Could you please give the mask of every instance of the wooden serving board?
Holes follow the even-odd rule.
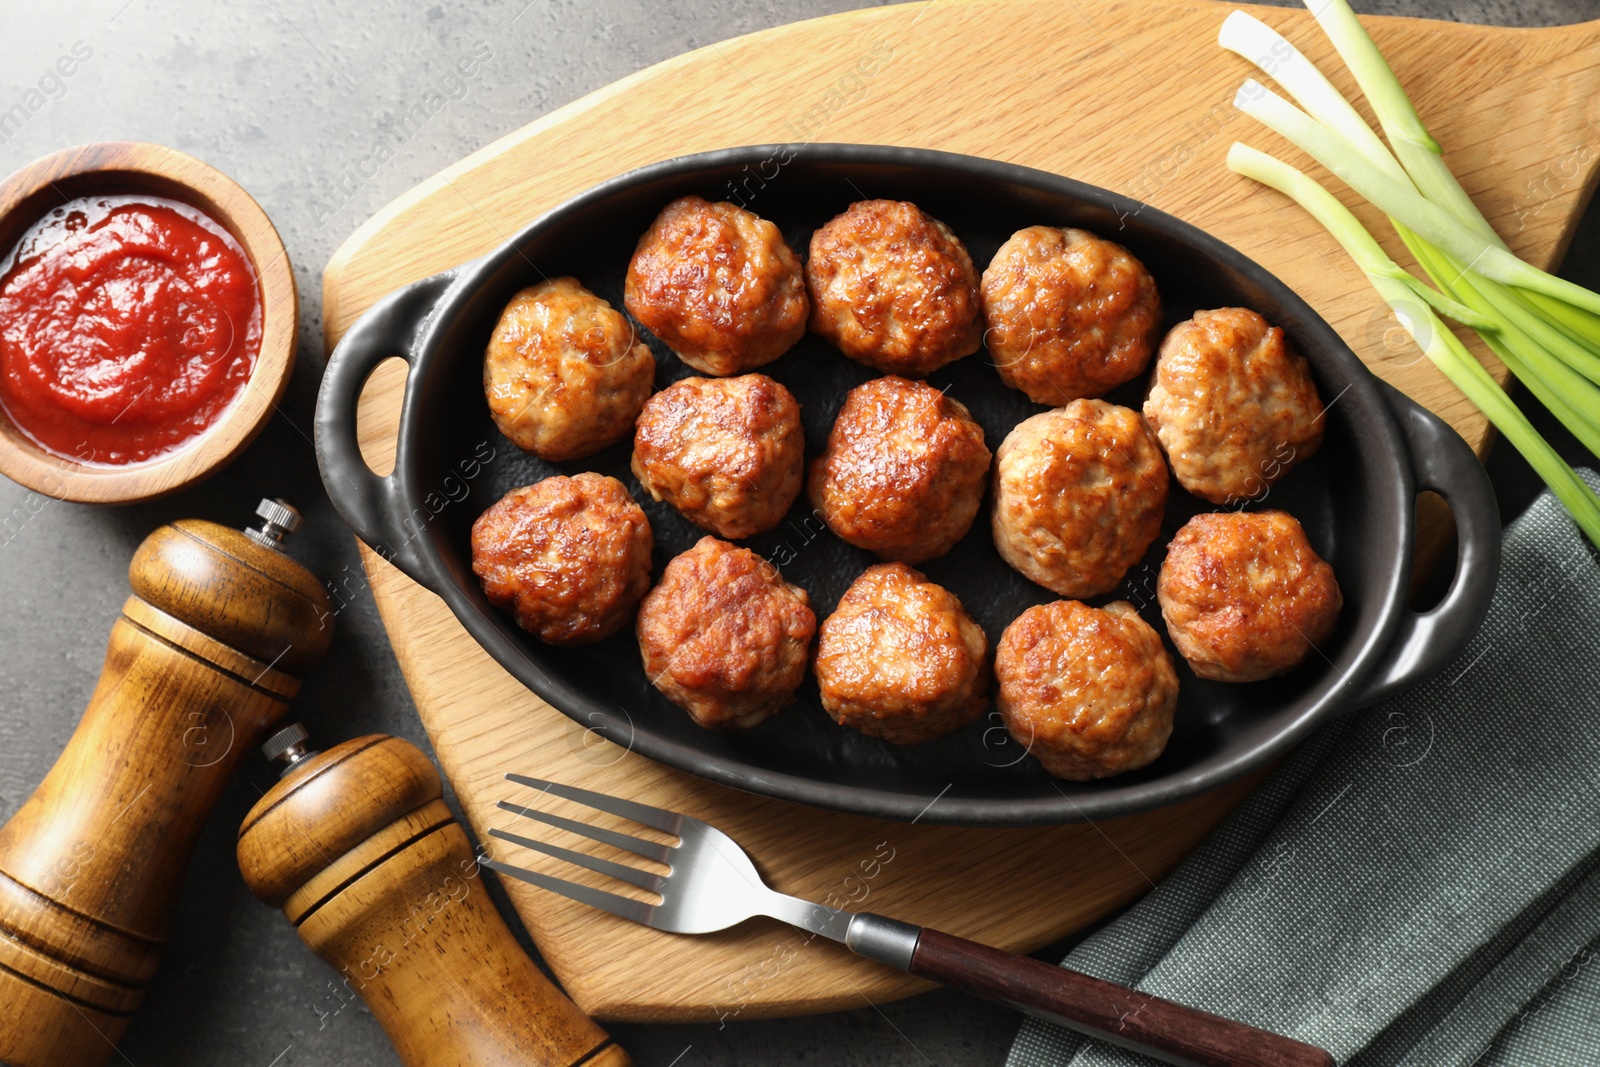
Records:
[[[1234,139],[1298,155],[1229,106],[1250,66],[1213,44],[1229,5],[1189,0],[996,0],[901,5],[804,22],[718,44],[655,66],[569,105],[494,143],[404,195],[355,232],[324,271],[326,341],[330,348],[367,307],[389,290],[487,252],[544,210],[610,176],[665,157],[738,144],[809,140],[896,144],[954,150],[1042,168],[1124,192],[1195,223],[1254,257],[1307,297],[1378,373],[1442,415],[1480,449],[1489,440],[1485,422],[1407,341],[1340,248],[1290,202],[1224,170],[1223,157]],[[779,889],[818,899],[829,896],[1016,950],[1033,950],[1146,892],[1244,793],[1248,782],[1145,816],[1044,830],[983,830],[874,822],[755,798],[664,768],[590,734],[528,693],[475,644],[440,601],[363,549],[375,597],[438,757],[479,835],[505,818],[493,805],[519,793],[500,776],[514,769],[682,809],[729,830]],[[1466,186],[1518,253],[1543,266],[1557,262],[1595,181],[1594,137],[1600,130],[1600,24],[1530,32],[1381,17],[1368,22]],[[605,1019],[678,1021],[773,1016],[847,1008],[915,993],[922,984],[763,920],[702,939],[658,934],[514,882],[510,897],[557,975],[580,1005]],[[360,416],[364,447],[380,473],[391,463],[401,376],[390,363],[369,384]],[[1256,7],[1353,96],[1356,91],[1307,13]],[[1386,234],[1380,216],[1338,189],[1375,234]]]

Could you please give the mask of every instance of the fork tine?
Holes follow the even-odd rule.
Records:
[[[643,925],[653,925],[651,920],[654,907],[626,897],[489,859],[482,859],[482,864],[504,875],[518,879],[555,893]]]
[[[670,856],[675,847],[650,841],[518,805],[502,800],[496,805],[501,809],[607,844],[662,863],[670,863]]]
[[[683,818],[682,814],[596,792],[518,774],[510,773],[504,777],[508,780],[561,797],[583,803],[602,811],[621,816],[662,831],[677,834]]]
[[[639,887],[659,893],[664,877],[607,860],[520,836],[491,827],[488,832],[492,836]]]

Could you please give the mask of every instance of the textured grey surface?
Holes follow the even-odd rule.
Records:
[[[282,412],[240,461],[203,487],[148,506],[102,509],[47,502],[1,480],[0,484],[0,819],[15,812],[69,737],[99,672],[105,637],[126,591],[126,564],[139,540],[161,522],[187,516],[242,523],[261,495],[284,495],[308,513],[292,552],[327,578],[358,566],[352,540],[321,492],[309,440],[314,394],[322,366],[319,271],[330,254],[355,227],[393,197],[472,150],[571,100],[652,63],[736,34],[861,5],[862,0],[591,0],[523,0],[467,6],[370,0],[0,0],[0,112],[19,101],[77,40],[94,54],[69,80],[47,84],[48,101],[0,142],[0,173],[66,145],[101,139],[155,140],[197,155],[235,177],[261,201],[285,238],[302,293],[301,357]],[[271,774],[257,761],[230,788],[200,844],[166,962],[116,1061],[135,1065],[385,1065],[397,1062],[378,1026],[360,1005],[337,1012],[331,971],[310,955],[280,916],[249,897],[234,865],[232,842],[238,823]],[[809,1019],[694,1026],[614,1027],[641,1064],[998,1064],[1016,1025],[1013,1013],[943,992],[899,1003]],[[359,599],[341,613],[333,652],[309,678],[296,714],[327,740],[381,730],[427,745],[370,599]],[[1385,0],[1361,9],[1507,25],[1561,24],[1600,16],[1597,0]],[[451,99],[368,179],[351,176],[398,115],[435,87]],[[1509,512],[1532,495],[1524,467],[1498,453],[1491,464]],[[1591,220],[1572,255],[1593,285]],[[477,74],[463,80],[451,70],[477,50]]]

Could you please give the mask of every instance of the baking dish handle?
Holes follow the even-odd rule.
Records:
[[[1386,383],[1382,389],[1405,439],[1417,491],[1432,490],[1447,500],[1455,523],[1458,543],[1456,570],[1451,586],[1439,604],[1425,612],[1406,611],[1386,657],[1353,706],[1365,706],[1408,688],[1440,671],[1467,646],[1484,619],[1494,592],[1501,559],[1501,524],[1497,502],[1484,467],[1470,447],[1447,423]]]
[[[362,541],[410,577],[432,590],[437,584],[417,544],[418,532],[405,513],[395,475],[378,476],[367,464],[360,451],[357,429],[357,407],[365,384],[378,365],[392,357],[403,358],[410,366],[404,393],[404,408],[409,408],[415,382],[416,357],[425,322],[446,289],[458,278],[461,267],[412,283],[381,298],[347,331],[330,356],[320,387],[315,413],[315,450],[324,485],[337,511]]]

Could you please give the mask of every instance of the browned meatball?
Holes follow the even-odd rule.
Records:
[[[999,448],[992,527],[996,548],[1004,559],[1026,577],[1062,595],[1077,598],[1096,596],[1115,588],[1129,568],[1140,559],[1158,534],[1168,493],[1168,475],[1155,437],[1137,412],[1099,400],[1076,400],[1064,407],[1033,416],[1015,427]]]
[[[839,723],[898,744],[917,744],[937,738],[975,720],[986,706],[989,678],[987,637],[954,595],[905,564],[889,563],[872,566],[854,581],[820,629],[815,668],[824,709]]]
[[[998,686],[997,706],[1011,736],[1037,758],[1047,772],[1058,778],[1081,781],[1110,776],[1148,765],[1161,754],[1171,734],[1178,689],[1176,670],[1158,635],[1127,602],[1117,601],[1099,610],[1076,601],[1064,600],[1029,608],[1006,629],[997,648],[995,670]]]
[[[1033,226],[1018,231],[1000,247],[982,277],[982,303],[988,327],[985,341],[1003,381],[1040,404],[1061,405],[1078,398],[1097,397],[1144,372],[1155,346],[1161,322],[1160,301],[1154,281],[1141,262],[1121,246],[1080,229]]]
[[[560,461],[587,456],[627,435],[651,391],[655,361],[623,315],[571,277],[559,277],[519,291],[506,306],[492,334],[484,361],[484,386],[493,419],[500,430],[520,448],[547,460]]]
[[[636,628],[644,667],[653,684],[704,728],[749,727],[765,720],[791,702],[804,676],[816,621],[805,590],[786,582],[773,566],[751,551],[708,536],[667,564],[661,579],[640,607]]]
[[[1157,594],[1171,638],[1198,677],[1237,682],[1255,681],[1290,671],[1332,634],[1342,607],[1342,595],[1332,568],[1315,553],[1297,519],[1281,511],[1200,514],[1191,519],[1173,538],[1158,577]]]
[[[587,471],[573,477],[555,476],[510,492],[476,519],[471,534],[473,569],[491,603],[514,612],[518,624],[548,643],[571,646],[593,643],[623,628],[649,585],[653,539],[648,519],[619,480]]]
[[[1231,503],[1256,497],[1319,449],[1322,438],[1324,409],[1305,359],[1291,351],[1280,328],[1272,327],[1257,313],[1240,307],[1201,312],[1170,331],[1162,343],[1144,413],[1158,435],[1179,485],[1212,503]]]
[[[744,538],[777,526],[797,498],[804,482],[804,439],[798,403],[785,387],[762,373],[727,379],[687,378],[652,396],[637,424],[631,470],[654,499],[668,502],[693,523],[729,539]]]
[[[828,526],[843,540],[888,559],[917,563],[946,553],[967,533],[981,503],[991,456],[980,428],[963,405],[926,384],[892,376],[866,382],[849,392],[834,424],[825,451],[812,464],[808,495]]]
[[[907,202],[872,200],[856,203],[813,233],[805,277],[812,301],[810,328],[852,359],[886,373],[920,377],[979,349],[983,332],[976,271],[967,250],[947,226]]]
[[[805,334],[808,304],[799,260],[774,224],[728,202],[711,203],[698,196],[685,196],[667,205],[640,239],[625,278],[625,307],[688,365],[704,373],[720,376],[738,374],[776,360]]]

